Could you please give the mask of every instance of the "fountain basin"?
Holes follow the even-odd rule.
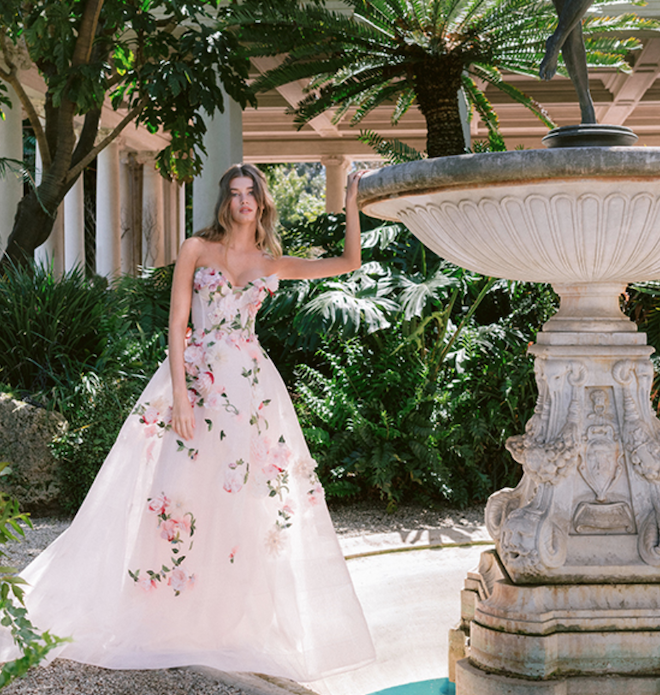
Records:
[[[382,169],[360,181],[359,203],[364,212],[375,217],[403,222],[419,239],[440,256],[456,264],[485,275],[517,280],[568,284],[581,283],[625,283],[660,278],[660,148],[626,147],[610,148],[592,147],[463,155],[408,163]]]

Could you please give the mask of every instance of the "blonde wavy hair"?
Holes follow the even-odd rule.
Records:
[[[249,177],[253,182],[253,191],[258,208],[257,223],[255,234],[255,241],[258,248],[277,258],[282,255],[282,249],[279,237],[276,231],[277,213],[273,199],[268,189],[266,178],[262,172],[252,164],[246,163],[230,167],[223,175],[219,183],[219,196],[214,209],[214,222],[210,225],[194,234],[210,241],[220,241],[225,238],[232,226],[230,207],[231,198],[230,189],[231,181],[239,177]]]

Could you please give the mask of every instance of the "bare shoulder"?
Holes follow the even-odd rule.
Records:
[[[194,256],[198,257],[204,253],[208,242],[200,237],[195,236],[185,239],[181,245],[179,251],[179,257],[183,256],[188,257]]]

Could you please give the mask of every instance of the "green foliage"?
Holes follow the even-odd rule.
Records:
[[[140,277],[124,275],[119,278],[113,288],[117,303],[117,309],[127,324],[133,329],[146,335],[162,332],[167,335],[172,282],[174,269],[174,263],[170,265],[156,268],[144,268]]]
[[[438,444],[445,465],[453,472],[452,500],[459,505],[466,505],[475,500],[484,500],[496,490],[504,486],[516,486],[521,474],[521,469],[504,447],[507,437],[524,432],[525,424],[532,414],[537,394],[535,384],[532,358],[526,355],[527,344],[523,333],[507,330],[501,323],[489,326],[471,327],[460,336],[456,351],[445,370],[443,422]]]
[[[381,156],[386,163],[391,165],[406,162],[419,160],[425,158],[425,155],[419,152],[414,148],[396,139],[387,140],[373,131],[369,130],[367,131],[361,131],[358,140],[372,148],[375,152]]]
[[[48,88],[47,120],[72,103],[76,114],[93,116],[85,121],[85,128],[98,129],[98,113],[107,96],[114,108],[127,108],[133,118],[153,132],[161,128],[171,135],[171,142],[158,156],[158,164],[166,174],[185,180],[201,171],[202,140],[206,127],[201,117],[202,110],[209,114],[224,107],[222,85],[227,94],[243,106],[251,99],[245,87],[249,63],[240,50],[233,35],[224,29],[225,9],[219,9],[215,0],[146,0],[138,3],[119,0],[104,0],[97,15],[93,0],[42,0],[26,3],[21,0],[3,0],[0,11],[0,27],[5,57],[12,55],[12,50],[4,50],[4,43],[26,45],[30,58],[39,69]],[[0,77],[10,80],[14,65],[9,59],[7,72],[0,72]],[[62,125],[55,120],[51,125],[50,136]],[[76,153],[84,155],[85,143],[81,143]]]
[[[39,634],[30,621],[23,603],[24,592],[21,586],[26,583],[18,576],[14,568],[2,565],[0,569],[0,624],[10,630],[13,639],[22,655],[17,659],[4,663],[0,669],[0,688],[4,687],[14,680],[26,674],[29,669],[42,661],[50,651],[68,640],[51,635],[48,631]],[[0,544],[5,544],[9,541],[17,541],[25,535],[21,523],[31,526],[31,522],[25,514],[19,513],[18,502],[4,493],[0,493]],[[0,463],[0,477],[8,474],[9,470],[6,463]],[[0,550],[0,557],[7,554]]]
[[[113,445],[125,418],[129,415],[140,392],[146,386],[144,379],[135,374],[128,379],[106,374],[102,376],[92,373],[83,376],[78,383],[71,384],[73,390],[61,409],[68,421],[68,430],[54,441],[51,448],[58,463],[58,472],[62,506],[65,512],[74,514],[82,503],[102,464]]]
[[[393,508],[408,495],[415,491],[438,495],[448,495],[451,476],[441,459],[436,443],[439,433],[435,416],[438,388],[429,378],[428,368],[417,354],[396,349],[402,344],[402,328],[401,323],[381,335],[378,342],[353,339],[327,341],[320,353],[329,368],[329,375],[299,364],[298,409],[319,464],[319,473],[329,496],[345,497],[376,490]]]
[[[429,283],[423,291],[399,295],[401,306],[416,307],[419,314],[406,320],[403,307],[398,314],[398,321],[386,330],[347,340],[325,339],[317,366],[298,365],[297,404],[299,415],[329,496],[365,495],[376,490],[393,507],[406,497],[445,498],[461,506],[484,498],[503,485],[515,485],[522,472],[503,446],[508,436],[521,433],[533,411],[536,395],[532,360],[524,352],[539,326],[556,310],[556,298],[549,286],[487,280],[447,266],[443,270],[450,282]],[[430,304],[416,304],[426,294]]]
[[[285,235],[287,230],[294,226],[304,222],[310,223],[324,213],[325,205],[325,178],[323,166],[317,163],[260,165],[266,176],[269,188],[275,202],[279,217],[280,231]]]
[[[36,265],[25,267],[10,266],[0,280],[0,378],[16,388],[29,391],[46,390],[67,379],[74,378],[77,370],[97,368],[107,355],[108,339],[115,326],[111,298],[105,290],[104,282],[95,279],[88,281],[79,269],[67,272],[61,279],[56,279],[51,269]]]
[[[69,422],[69,429],[53,445],[54,456],[60,460],[59,472],[63,506],[69,513],[77,510],[139,393],[165,356],[170,295],[173,266],[148,270],[139,278],[122,277],[112,289],[102,279],[86,280],[78,269],[56,278],[50,270],[37,266],[11,267],[0,281],[0,374],[4,382],[21,396],[28,394],[48,407],[59,410]]]

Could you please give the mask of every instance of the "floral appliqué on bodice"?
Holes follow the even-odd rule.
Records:
[[[264,550],[275,558],[287,546],[287,531],[293,523],[296,507],[289,495],[290,476],[294,476],[306,486],[308,504],[314,505],[323,497],[323,491],[315,471],[316,464],[313,459],[295,460],[283,436],[269,429],[268,409],[270,401],[262,391],[259,379],[262,363],[269,359],[260,346],[255,331],[256,315],[266,296],[276,291],[279,282],[275,275],[257,279],[241,287],[234,287],[218,269],[200,266],[194,274],[193,295],[193,329],[188,335],[184,358],[189,398],[192,406],[204,409],[204,435],[218,438],[217,456],[211,461],[198,460],[199,450],[194,444],[197,434],[191,444],[173,436],[163,442],[175,447],[182,457],[182,465],[222,465],[223,494],[244,494],[249,480],[251,493],[271,499],[274,520],[264,539]],[[171,492],[164,490],[147,500],[147,512],[156,517],[155,525],[160,537],[168,543],[171,549],[169,566],[164,564],[159,570],[129,571],[131,578],[147,592],[163,585],[169,585],[177,595],[194,585],[195,577],[186,567],[186,552],[191,549],[196,521],[192,510],[174,509]],[[172,429],[172,402],[163,399],[139,403],[134,410],[148,438],[161,438]],[[243,456],[227,460],[223,455],[222,443],[233,436],[249,438],[250,446]],[[240,546],[234,546],[226,559],[233,565],[240,557]],[[246,389],[251,396],[247,400],[231,390]],[[231,389],[226,382],[227,375],[234,376]],[[247,411],[239,403],[250,403]],[[235,379],[237,369],[241,378]]]

